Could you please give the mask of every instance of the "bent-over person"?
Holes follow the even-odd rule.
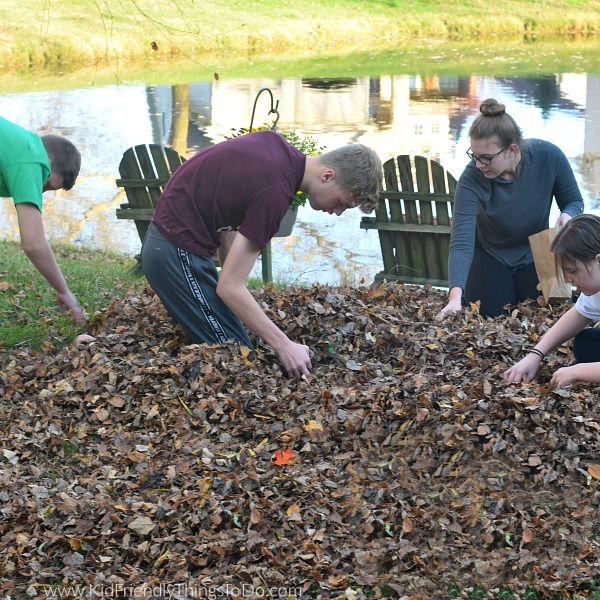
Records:
[[[296,377],[309,373],[311,366],[308,346],[293,341],[267,317],[246,287],[246,280],[260,252],[274,236],[297,191],[305,192],[313,209],[340,216],[347,209],[359,207],[366,213],[374,209],[381,184],[382,171],[381,162],[372,150],[360,144],[350,144],[317,156],[306,156],[274,131],[260,131],[227,140],[204,149],[180,166],[169,180],[159,201],[143,245],[142,266],[148,281],[174,319],[182,326],[193,343],[222,343],[230,339],[252,348],[245,326],[271,346],[289,375]],[[212,259],[217,253],[222,269],[218,274]]]
[[[79,173],[81,161],[80,153],[70,141],[58,135],[48,135],[40,136],[0,117],[0,197],[12,197],[16,209],[20,236],[21,247],[31,262],[54,289],[59,307],[67,311],[73,321],[79,324],[84,324],[83,312],[77,300],[71,291],[57,263],[52,249],[46,237],[42,217],[43,192],[61,189],[68,190],[72,188]]]

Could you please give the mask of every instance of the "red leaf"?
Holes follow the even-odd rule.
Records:
[[[280,466],[288,464],[292,459],[292,454],[293,452],[291,448],[284,450],[280,450],[276,451],[273,459],[273,463]]]

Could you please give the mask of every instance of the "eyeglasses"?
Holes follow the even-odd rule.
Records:
[[[490,165],[493,159],[497,156],[509,148],[507,147],[502,149],[496,153],[492,155],[484,156],[479,156],[474,154],[470,147],[466,152],[467,155],[471,160],[478,161],[483,165]]]

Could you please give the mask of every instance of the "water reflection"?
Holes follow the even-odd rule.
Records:
[[[232,128],[248,127],[255,95],[263,87],[269,87],[279,101],[280,127],[316,137],[327,148],[358,141],[374,148],[383,160],[400,153],[431,155],[458,177],[466,163],[467,131],[482,99],[492,96],[505,103],[528,137],[538,137],[558,143],[570,160],[586,201],[586,210],[600,211],[596,198],[600,195],[600,77],[582,74],[562,74],[530,78],[516,77],[383,75],[376,77],[339,78],[239,79],[204,81],[168,86],[113,86],[65,91],[0,95],[0,114],[32,130],[62,134],[72,139],[83,152],[82,172],[74,191],[45,194],[44,219],[50,239],[135,254],[141,247],[134,224],[116,220],[115,210],[124,199],[114,182],[122,152],[131,145],[150,142],[172,145],[184,155],[228,137]],[[382,266],[377,233],[359,230],[360,213],[354,210],[338,218],[305,208],[300,211],[293,237],[274,240],[274,276],[280,280],[331,283],[369,281]],[[0,238],[16,239],[18,230],[12,201],[0,200]],[[266,119],[270,102],[266,97],[258,103],[255,125]]]

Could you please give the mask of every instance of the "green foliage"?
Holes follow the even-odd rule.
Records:
[[[254,277],[250,277],[246,282],[247,288],[252,289],[259,289],[265,287],[265,284],[262,278]],[[285,288],[288,284],[282,281],[271,282],[275,289],[281,289]]]
[[[481,586],[477,586],[469,593],[468,598],[470,600],[483,600],[487,597],[487,593],[485,589]]]
[[[63,437],[60,441],[62,449],[66,455],[73,455],[78,453],[79,449],[77,444]]]

